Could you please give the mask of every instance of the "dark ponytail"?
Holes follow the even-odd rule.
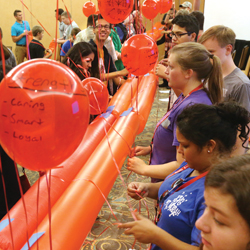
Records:
[[[234,102],[225,102],[212,106],[201,104],[195,104],[184,109],[182,113],[178,116],[177,121],[177,125],[180,132],[185,138],[191,141],[197,145],[201,148],[203,148],[209,140],[214,139],[217,143],[219,152],[222,153],[226,152],[231,153],[236,142],[237,136],[237,132],[240,131],[240,138],[243,142],[242,145],[248,140],[248,136],[249,130],[248,124],[250,121],[250,117],[248,111]]]

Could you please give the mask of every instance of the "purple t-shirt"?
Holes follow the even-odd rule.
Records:
[[[156,130],[153,142],[153,148],[151,156],[151,165],[157,165],[167,163],[176,160],[176,146],[180,146],[176,137],[176,129],[177,127],[176,120],[178,116],[184,108],[188,106],[196,103],[200,103],[210,105],[212,104],[206,92],[202,89],[194,92],[188,97],[183,101],[182,101],[185,97],[181,94],[176,101],[173,106],[172,111],[169,116]],[[157,180],[152,178],[152,182],[156,182]]]

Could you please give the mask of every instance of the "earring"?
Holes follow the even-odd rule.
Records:
[[[208,153],[210,153],[210,150],[208,150]]]

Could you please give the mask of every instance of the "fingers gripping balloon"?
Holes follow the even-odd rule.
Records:
[[[121,22],[125,20],[129,15],[131,12],[133,8],[134,0],[98,0],[98,7],[100,11],[101,14],[106,21],[112,24],[116,24]]]
[[[57,166],[70,156],[78,146],[84,136],[89,120],[89,102],[87,94],[81,85],[80,79],[67,67],[52,60],[40,59],[24,62],[8,73],[0,86],[0,111],[1,115],[0,124],[0,142],[4,149],[12,159],[24,167],[33,170],[40,171],[49,169]]]
[[[124,42],[122,49],[121,58],[122,56],[122,61],[126,69],[132,74],[138,76],[143,75],[147,73],[154,68],[155,63],[156,64],[158,57],[158,49],[156,44],[152,38],[144,34],[140,34],[138,35],[134,35]]]

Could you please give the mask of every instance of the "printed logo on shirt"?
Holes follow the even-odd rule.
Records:
[[[179,206],[183,203],[189,201],[186,199],[187,195],[186,196],[184,191],[182,194],[184,195],[178,195],[178,197],[177,197],[173,200],[167,200],[164,205],[164,210],[166,210],[170,212],[169,217],[174,216],[180,216],[178,215],[182,212],[181,211],[178,207]],[[192,194],[191,192],[190,194]]]

